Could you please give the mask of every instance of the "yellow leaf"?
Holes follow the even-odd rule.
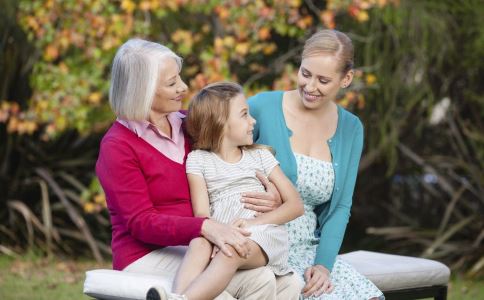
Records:
[[[266,39],[270,38],[270,29],[267,27],[263,27],[259,29],[258,34],[259,39],[264,40],[268,40]]]
[[[235,44],[235,40],[233,36],[226,36],[223,40],[224,45],[228,48],[232,48],[234,45]]]
[[[365,78],[366,82],[368,85],[372,85],[377,81],[377,77],[373,74],[367,74]]]
[[[369,15],[368,15],[367,11],[361,10],[357,13],[356,18],[359,22],[365,22],[369,19]]]
[[[86,203],[85,203],[83,208],[86,213],[93,213],[95,210],[95,205],[93,203],[89,202],[88,202]]]
[[[101,93],[97,92],[93,92],[95,93],[91,93],[88,97],[88,101],[92,104],[98,104],[100,101],[102,97]]]
[[[246,42],[241,43],[237,44],[235,48],[235,52],[240,55],[244,56],[248,53],[249,49],[249,44]]]
[[[51,44],[50,46],[49,44],[45,50],[44,55],[44,59],[48,61],[51,61],[57,58],[59,54],[58,48],[55,46]]]
[[[132,13],[136,7],[136,5],[133,1],[129,0],[123,0],[121,4],[121,8],[127,12],[130,13]]]

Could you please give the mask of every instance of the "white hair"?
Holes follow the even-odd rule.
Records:
[[[174,58],[181,70],[182,64],[182,59],[167,47],[160,44],[140,39],[130,39],[119,48],[114,58],[111,76],[111,83],[109,95],[109,101],[112,108],[117,117],[121,119],[139,121],[147,119],[151,108],[159,77],[160,68],[164,62],[164,58],[169,57]]]

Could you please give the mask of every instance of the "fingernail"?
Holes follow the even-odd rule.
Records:
[[[239,200],[243,203],[246,201],[244,200],[246,199],[242,198]]]

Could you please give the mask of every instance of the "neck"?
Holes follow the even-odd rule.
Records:
[[[242,153],[241,149],[237,146],[233,145],[229,145],[224,141],[221,146],[219,150],[213,152],[216,154],[222,159],[227,162],[232,163],[238,162],[241,159]]]
[[[168,136],[171,137],[171,126],[168,120],[168,113],[159,113],[151,110],[148,120],[151,123],[156,127],[162,132]]]

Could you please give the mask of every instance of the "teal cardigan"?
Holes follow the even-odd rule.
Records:
[[[361,156],[363,144],[363,127],[358,117],[338,106],[338,121],[335,134],[327,141],[332,157],[332,162],[335,174],[334,189],[330,200],[316,207],[315,211],[318,217],[318,224],[315,233],[320,239],[315,258],[313,264],[321,264],[331,271],[341,246],[349,217],[357,174],[359,161]],[[275,150],[277,158],[283,171],[294,185],[297,181],[297,165],[290,143],[289,138],[292,134],[291,130],[287,127],[282,108],[283,91],[261,92],[248,100],[251,115],[256,119],[254,134],[254,142],[271,146]]]

